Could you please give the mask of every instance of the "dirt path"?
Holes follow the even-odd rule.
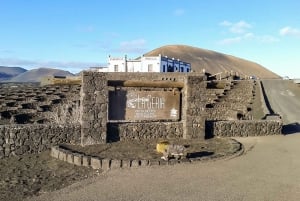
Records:
[[[42,194],[63,188],[77,181],[77,182],[85,178],[90,178],[101,174],[102,170],[93,170],[92,168],[76,166],[51,157],[48,150],[39,154],[30,154],[22,156],[16,156],[0,160],[0,200],[11,201],[21,200],[25,198]],[[160,160],[161,154],[157,153],[155,149],[156,141],[150,140],[140,142],[122,142],[83,147],[79,146],[73,146],[69,145],[68,147],[77,152],[92,156],[97,156],[101,158],[119,159],[137,159],[156,160]],[[243,150],[240,144],[231,139],[214,138],[209,140],[173,140],[179,144],[188,144],[187,152],[190,160],[201,160],[201,162],[212,160],[218,160],[230,157],[239,153]],[[178,163],[177,159],[170,159],[170,163],[173,161]],[[182,159],[180,162],[189,162],[189,160]]]
[[[116,170],[110,171],[96,178],[88,179],[59,191],[44,195],[30,200],[117,200],[181,200],[205,200],[209,201],[220,200],[244,200],[259,201],[263,200],[278,201],[286,200],[293,201],[299,200],[300,194],[300,161],[298,155],[300,148],[299,144],[300,135],[278,136],[243,138],[238,139],[246,145],[247,152],[242,156],[229,160],[183,165],[158,167],[148,167],[136,169]]]

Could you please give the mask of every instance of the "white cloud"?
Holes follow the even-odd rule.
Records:
[[[234,23],[233,23],[229,21],[224,21],[219,24],[220,25],[224,27],[227,27],[232,36],[236,36],[234,37],[229,37],[217,42],[222,45],[227,45],[239,43],[243,41],[256,41],[262,43],[272,43],[277,42],[280,40],[279,39],[273,36],[269,35],[256,35],[253,33],[249,31],[252,27],[252,25],[242,20],[241,21]]]
[[[227,45],[239,43],[243,41],[248,41],[252,40],[253,41],[257,41],[263,43],[274,43],[279,41],[279,39],[275,37],[269,35],[257,36],[255,34],[251,33],[247,33],[245,34],[240,36],[229,38],[224,39],[218,42],[219,44],[223,45]]]
[[[248,29],[252,28],[252,25],[242,20],[243,21],[241,21],[234,23],[228,21],[224,21],[219,24],[222,26],[228,27],[228,28],[231,33],[240,34],[246,33],[248,30]]]
[[[218,43],[222,45],[226,45],[235,44],[241,42],[242,38],[240,37],[236,37],[232,38],[227,38],[220,41]]]
[[[226,21],[221,22],[220,25],[223,26],[231,26],[233,24],[231,22],[224,20]]]
[[[146,48],[146,40],[142,39],[134,39],[136,40],[126,41],[121,42],[119,47],[116,51],[124,53],[134,53],[141,54],[145,52]]]
[[[228,38],[226,38],[218,42],[219,44],[223,45],[227,45],[239,43],[246,40],[251,40],[256,38],[256,37],[253,33],[249,32],[249,33],[242,34],[239,36]]]
[[[255,35],[254,34],[249,32],[249,33],[244,34],[243,37],[245,39],[251,39],[255,38]]]
[[[300,37],[300,29],[294,28],[288,26],[286,27],[285,27],[279,30],[279,34],[282,36],[295,36]]]
[[[173,14],[176,16],[181,16],[185,14],[185,10],[180,8],[175,10],[174,9]]]
[[[279,42],[279,39],[273,36],[269,35],[265,35],[261,36],[257,36],[256,39],[259,41],[263,43],[272,43]]]

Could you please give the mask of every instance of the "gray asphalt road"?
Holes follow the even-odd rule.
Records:
[[[286,125],[284,131],[288,134],[298,132],[300,132],[300,124],[299,126],[300,120],[300,87],[288,80],[263,80],[263,85],[265,89],[267,95],[272,108],[274,112],[280,114],[283,118],[284,124]]]
[[[300,199],[300,133],[289,135],[285,135],[260,137],[238,138],[246,147],[246,153],[239,157],[233,159],[211,162],[186,165],[178,165],[170,167],[150,167],[134,169],[118,170],[110,171],[96,178],[86,180],[59,191],[45,194],[32,200],[120,200],[179,201],[187,200],[190,201],[222,201],[226,200],[243,201],[295,201]],[[273,93],[270,101],[274,110],[280,111],[286,119],[287,124],[300,121],[295,113],[299,108],[292,110],[286,108],[291,106],[291,104],[298,107],[293,95],[293,90],[283,83],[279,82],[274,83],[267,81],[265,85],[267,93]],[[277,88],[274,92],[272,88],[275,83]],[[286,101],[291,101],[287,106]]]

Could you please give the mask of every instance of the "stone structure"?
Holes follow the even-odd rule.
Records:
[[[224,137],[242,137],[253,136],[272,135],[281,134],[282,127],[283,123],[281,117],[276,115],[273,119],[259,120],[253,120],[251,113],[252,108],[252,104],[255,98],[256,93],[261,93],[261,91],[257,92],[255,90],[255,85],[257,84],[255,80],[246,80],[244,81],[236,81],[230,82],[230,87],[227,87],[222,94],[219,94],[215,100],[207,106],[206,110],[207,114],[206,125],[206,136],[209,137],[217,136]],[[265,104],[263,101],[262,103],[263,107]]]
[[[251,110],[251,105],[254,99],[255,91],[254,86],[256,81],[250,80],[243,81],[236,81],[230,82],[224,89],[223,93],[218,95],[214,102],[209,105],[206,109],[207,115],[207,121],[224,120],[234,120],[238,119],[242,120],[252,119],[248,112]]]
[[[82,85],[39,86],[32,84],[26,86],[15,84],[2,84],[0,90],[0,158],[29,153],[37,153],[60,143],[72,143],[85,145],[128,140],[183,138],[187,139],[192,138],[204,139],[205,137],[222,136],[230,137],[236,136],[270,135],[281,134],[282,120],[278,117],[268,118],[264,120],[253,121],[251,115],[252,103],[255,98],[255,93],[262,93],[255,91],[256,80],[230,81],[206,81],[206,77],[202,74],[194,73],[112,73],[84,72],[82,76]],[[175,94],[174,98],[179,100],[179,108],[177,113],[177,105],[174,106],[173,118],[164,118],[170,116],[170,111],[156,119],[156,117],[147,119],[128,118],[120,119],[112,119],[110,114],[114,113],[118,109],[110,104],[111,95],[127,94],[138,94],[142,96],[149,91],[151,95],[160,94]],[[54,121],[52,117],[57,116],[57,109],[63,107],[72,112],[67,116],[62,116]],[[90,162],[75,155],[72,159],[62,155],[66,160],[81,161],[85,164]],[[80,108],[73,108],[78,104],[64,105],[68,103],[80,103]],[[77,121],[71,119],[76,116],[81,116]],[[118,106],[122,108],[125,102]]]
[[[261,136],[272,135],[281,134],[282,126],[282,122],[280,118],[276,119],[278,120],[247,120],[239,121],[241,120],[235,121],[219,121],[213,122],[212,126],[211,128],[214,136],[225,137],[240,137],[257,136]]]
[[[21,155],[29,153],[38,153],[45,150],[50,149],[51,146],[63,143],[69,143],[76,144],[80,143],[80,125],[65,125],[51,124],[35,125],[31,124],[23,125],[0,125],[0,158],[7,157],[15,155]]]
[[[132,139],[144,139],[166,137],[201,138],[204,139],[205,135],[205,111],[206,99],[202,97],[201,92],[204,92],[206,87],[205,77],[203,74],[191,73],[107,73],[83,72],[83,78],[81,99],[82,111],[82,145],[104,143],[110,141]],[[112,121],[108,119],[109,103],[109,92],[120,91],[125,93],[129,91],[157,91],[163,93],[168,91],[180,94],[180,115],[178,120],[157,120],[153,119],[149,121]],[[154,83],[161,81],[165,81],[165,86],[139,86],[135,85],[129,86],[125,86],[121,84],[129,80],[137,80],[141,83],[150,81]],[[177,83],[182,83],[182,86],[175,87]],[[174,83],[174,87],[172,87],[172,83]]]
[[[79,104],[80,96],[79,92],[80,92],[81,85],[65,85],[57,86],[53,85],[47,86],[40,86],[36,83],[0,83],[0,125],[11,124],[35,124],[58,123],[62,123],[61,121],[57,122],[57,111],[63,106],[69,105],[71,109],[75,104]]]
[[[213,156],[195,156],[188,158],[182,158],[179,160],[173,158],[167,161],[159,158],[155,159],[144,159],[138,158],[126,159],[117,159],[105,158],[98,156],[93,156],[75,151],[70,150],[70,149],[63,146],[55,146],[51,147],[51,153],[50,151],[51,156],[58,159],[69,163],[78,166],[83,166],[90,167],[93,169],[100,169],[104,170],[123,168],[133,168],[149,166],[159,166],[168,165],[185,164],[211,160],[223,159],[227,158],[227,159],[235,157],[241,154],[244,150],[242,144],[237,141],[233,139],[231,139],[227,142],[230,143],[230,148],[225,152],[227,153],[217,154]]]

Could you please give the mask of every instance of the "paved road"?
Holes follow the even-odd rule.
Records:
[[[283,117],[284,122],[286,125],[284,132],[288,134],[296,132],[300,132],[300,124],[299,126],[300,118],[300,89],[297,85],[290,81],[286,80],[263,80],[263,84],[271,105],[272,109]]]
[[[110,171],[96,178],[86,180],[59,191],[43,195],[33,200],[104,200],[111,200],[162,201],[181,201],[185,200],[192,201],[268,201],[298,201],[300,197],[300,133],[288,135],[242,138],[236,138],[246,146],[246,153],[243,155],[234,159],[203,163],[199,163],[187,165],[178,165],[170,167],[148,167],[135,169],[119,170]],[[275,91],[268,87],[274,86],[274,81],[264,82],[267,93],[273,93],[274,97],[270,101],[274,110],[280,111],[286,119],[287,124],[299,121],[298,116],[290,113],[299,112],[298,108],[291,111],[285,108],[290,106],[290,104],[298,104],[293,100],[289,100],[297,97],[290,94],[294,92],[283,83],[279,82],[275,84],[278,90]],[[285,100],[290,101],[287,107],[285,103]],[[279,95],[287,98],[277,98]]]

